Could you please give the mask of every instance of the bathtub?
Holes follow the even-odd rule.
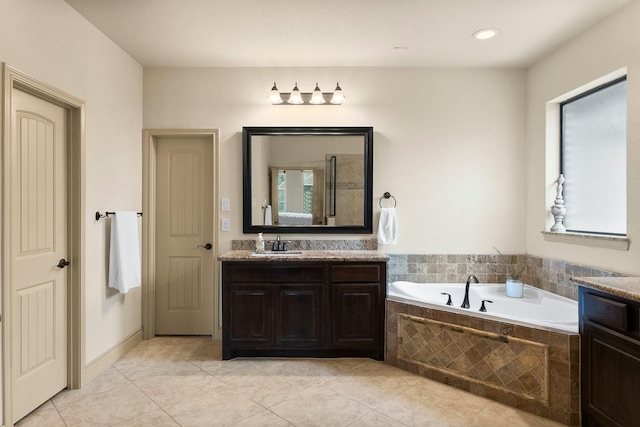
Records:
[[[460,308],[464,298],[465,284],[419,283],[398,281],[388,284],[386,305],[386,340],[385,361],[391,365],[496,401],[569,425],[579,425],[580,418],[578,306],[577,302],[531,286],[524,286],[523,298],[507,298],[505,284],[471,284],[469,289],[470,309]],[[479,312],[482,300],[492,300],[486,306],[487,312]],[[446,305],[447,299],[441,292],[451,293],[453,305]]]
[[[523,298],[511,298],[506,296],[506,284],[470,284],[469,292],[470,308],[466,309],[460,307],[464,298],[465,284],[429,283],[417,283],[402,281],[397,281],[389,284],[387,294],[388,299],[403,302],[440,306],[447,310],[478,317],[484,317],[495,320],[507,319],[516,323],[559,330],[573,334],[578,333],[578,302],[529,285],[524,286]],[[482,300],[490,300],[494,303],[486,303],[486,312],[479,312]],[[446,306],[447,296],[440,293],[450,293],[454,305]]]

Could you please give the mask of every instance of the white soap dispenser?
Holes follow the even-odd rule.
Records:
[[[265,246],[264,238],[263,237],[263,233],[259,233],[255,245],[255,250],[257,253],[261,253],[264,252]]]

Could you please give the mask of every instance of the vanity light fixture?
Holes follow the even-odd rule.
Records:
[[[333,93],[331,100],[330,99],[331,104],[338,105],[340,105],[345,102],[345,98],[339,85],[339,83],[337,83],[336,88]]]
[[[302,98],[301,93],[299,90],[296,82],[294,87],[287,101],[287,103],[296,105],[303,104],[304,102]]]
[[[317,82],[311,98],[309,102],[311,104],[317,105],[326,103],[326,102],[320,89]]]
[[[334,91],[331,93],[321,91],[317,82],[313,91],[309,93],[300,92],[296,83],[291,93],[280,93],[277,88],[275,81],[269,97],[269,102],[274,105],[321,105],[329,102],[329,105],[341,105],[346,101],[338,82]]]
[[[279,92],[276,86],[276,85],[275,81],[271,91],[269,99],[270,102],[275,105],[284,103]]]

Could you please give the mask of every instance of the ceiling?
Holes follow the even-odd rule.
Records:
[[[632,0],[64,0],[140,63],[148,67],[295,67],[299,66],[444,67],[526,67],[561,44],[593,25]],[[500,29],[498,36],[490,40],[481,41],[471,38],[474,31],[488,27]]]

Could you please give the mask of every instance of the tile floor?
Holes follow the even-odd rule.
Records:
[[[365,427],[378,426],[486,426],[497,427],[542,426],[561,426],[556,423],[415,375],[370,359],[290,359],[242,358],[221,362],[221,344],[204,337],[159,337],[152,340],[142,342],[111,367],[80,390],[64,390],[19,422],[17,426],[107,426],[339,426]]]

